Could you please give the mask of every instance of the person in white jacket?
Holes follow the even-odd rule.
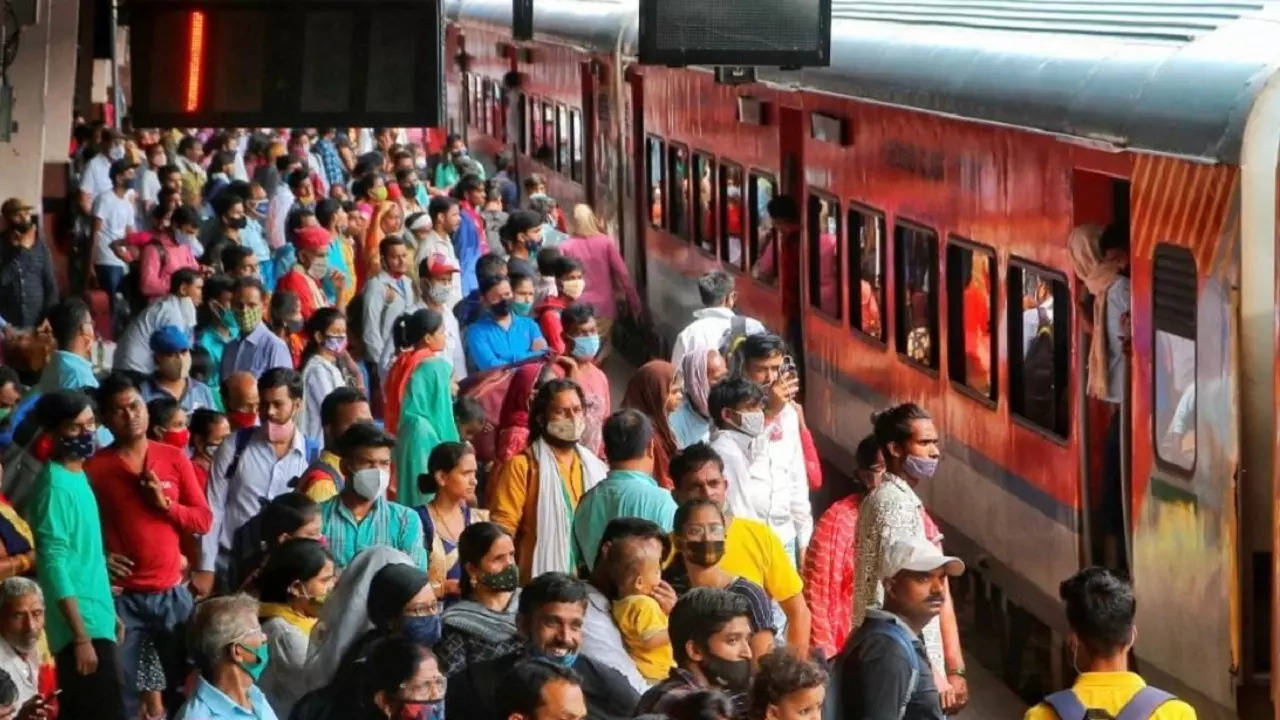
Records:
[[[671,363],[679,369],[686,354],[698,350],[721,349],[721,344],[733,326],[734,318],[738,317],[734,309],[737,302],[736,284],[733,276],[722,270],[716,270],[703,274],[698,280],[698,288],[704,308],[693,312],[694,320],[678,334],[673,347]],[[742,316],[744,334],[751,335],[767,332],[764,326],[759,320]]]

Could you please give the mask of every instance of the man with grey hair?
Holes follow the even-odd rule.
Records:
[[[701,301],[704,307],[693,312],[694,320],[678,334],[673,347],[671,364],[679,369],[685,355],[691,352],[720,349],[728,334],[749,335],[766,332],[761,322],[752,318],[737,315],[734,309],[738,298],[735,281],[732,275],[722,270],[714,270],[700,276],[697,283]]]
[[[247,717],[263,720],[279,720],[256,683],[268,664],[268,643],[258,621],[258,601],[246,595],[239,594],[205,600],[196,606],[189,628],[189,646],[199,667],[200,675],[195,691],[180,710],[177,717],[205,720],[242,720]]]
[[[0,668],[11,677],[18,690],[16,705],[20,707],[43,690],[51,690],[52,672],[42,673],[42,666],[46,665],[39,646],[45,627],[45,603],[42,590],[34,580],[15,575],[0,582]],[[42,674],[47,676],[46,687],[41,687]]]

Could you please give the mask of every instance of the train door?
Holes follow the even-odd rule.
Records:
[[[778,260],[779,280],[778,284],[786,321],[784,338],[791,347],[803,389],[805,372],[804,349],[802,323],[802,246],[800,239],[803,235],[803,229],[782,239]],[[780,193],[794,199],[799,222],[803,224],[805,219],[798,209],[805,207],[804,186],[804,142],[808,134],[804,126],[804,110],[780,106],[778,119],[780,159]]]
[[[1076,330],[1078,407],[1077,420],[1083,472],[1080,485],[1082,515],[1081,536],[1081,565],[1102,565],[1127,572],[1131,566],[1131,427],[1129,367],[1124,363],[1123,378],[1114,382],[1114,402],[1092,397],[1087,393],[1092,332],[1107,332],[1106,327],[1094,327],[1090,316],[1075,324]],[[1120,227],[1128,238],[1130,182],[1092,171],[1076,170],[1073,179],[1074,227],[1089,224]],[[1131,306],[1131,293],[1120,291],[1108,294],[1112,300]],[[1094,297],[1088,305],[1077,308],[1077,312],[1093,314]],[[1085,293],[1084,283],[1079,283],[1078,292]]]

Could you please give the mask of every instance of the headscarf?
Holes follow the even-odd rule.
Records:
[[[421,363],[413,372],[408,383],[402,406],[394,457],[398,481],[397,503],[410,507],[425,504],[427,497],[418,489],[418,476],[427,472],[430,454],[440,443],[459,439],[452,406],[452,365],[441,357],[433,357]]]
[[[499,415],[496,449],[498,462],[502,463],[522,452],[527,447],[529,438],[529,412],[530,404],[545,366],[539,362],[521,366],[516,370],[503,401]]]
[[[370,620],[376,628],[386,628],[397,618],[402,615],[404,606],[429,582],[428,575],[412,564],[392,563],[383,567],[373,576],[369,588],[366,608]]]
[[[669,474],[669,460],[678,451],[675,438],[668,422],[666,404],[675,375],[675,367],[665,360],[652,360],[641,367],[632,377],[627,386],[623,400],[623,406],[640,410],[650,418],[654,427],[655,477],[661,486],[668,488],[673,487]]]
[[[1068,250],[1076,273],[1094,297],[1093,310],[1093,329],[1089,353],[1087,387],[1088,394],[1096,398],[1105,399],[1109,397],[1106,320],[1106,302],[1107,290],[1116,279],[1123,266],[1123,262],[1106,260],[1103,256],[1100,245],[1103,228],[1097,225],[1088,224],[1075,227],[1068,239]]]
[[[687,352],[682,359],[681,373],[684,383],[685,398],[691,407],[703,418],[709,417],[708,400],[710,389],[710,383],[708,377],[708,357],[711,350]]]

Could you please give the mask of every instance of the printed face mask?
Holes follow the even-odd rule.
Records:
[[[242,333],[246,335],[252,332],[261,323],[262,317],[262,312],[261,308],[243,308],[245,309],[234,310],[236,322]]]
[[[547,434],[553,438],[568,443],[575,443],[579,441],[585,429],[585,416],[577,415],[572,418],[555,418],[547,423]]]
[[[701,567],[713,567],[719,563],[725,553],[725,540],[701,540],[699,541],[684,541],[684,555],[692,563]]]

